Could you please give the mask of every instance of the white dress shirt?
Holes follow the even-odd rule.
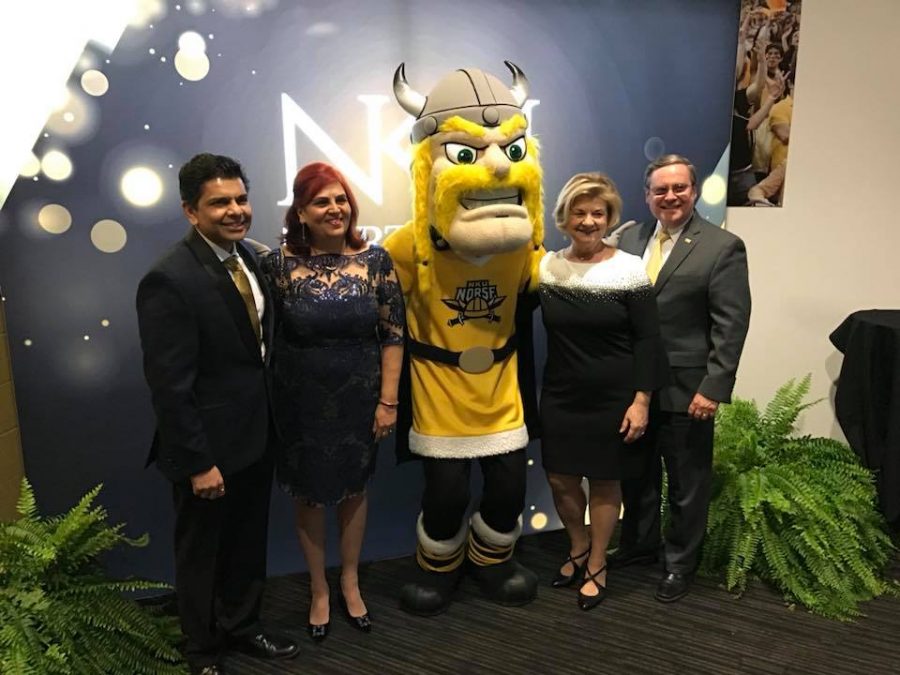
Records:
[[[662,256],[661,261],[661,267],[665,264],[675,244],[683,232],[687,223],[674,231],[669,231],[670,239],[666,241],[662,242],[661,249]],[[643,253],[642,258],[645,268],[648,262],[657,236],[661,228],[661,223],[657,221],[656,226],[651,236]]]

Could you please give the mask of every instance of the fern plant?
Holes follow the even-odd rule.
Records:
[[[166,675],[187,672],[175,645],[180,633],[173,619],[145,610],[122,593],[167,587],[163,584],[137,580],[115,581],[105,577],[97,556],[119,545],[145,546],[148,538],[130,539],[122,534],[122,525],[109,526],[104,508],[93,504],[102,486],[89,491],[67,514],[48,518],[39,516],[33,489],[24,479],[18,504],[19,520],[0,524],[0,673],[7,675],[90,675],[127,674]]]
[[[859,603],[887,592],[896,592],[897,584],[885,579],[881,573],[895,551],[882,517],[876,509],[876,494],[871,473],[863,467],[849,447],[833,439],[792,436],[799,413],[819,401],[804,403],[810,384],[810,375],[797,382],[791,380],[780,388],[762,413],[754,402],[736,399],[733,404],[721,407],[716,422],[713,494],[700,572],[724,577],[727,590],[743,593],[752,574],[772,583],[789,602],[802,604],[815,614],[846,621],[860,614]]]

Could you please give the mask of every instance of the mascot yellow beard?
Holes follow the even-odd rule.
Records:
[[[402,107],[417,118],[412,130],[414,206],[412,222],[394,232],[384,244],[392,256],[406,297],[413,423],[408,436],[409,450],[423,459],[426,484],[417,525],[417,576],[401,590],[401,604],[407,611],[425,616],[446,610],[465,560],[486,596],[504,605],[520,605],[531,601],[536,595],[536,576],[513,559],[525,496],[527,430],[519,381],[515,314],[519,295],[536,284],[543,239],[541,178],[537,142],[527,135],[527,122],[521,108],[527,96],[527,79],[515,65],[506,62],[514,77],[511,88],[479,69],[458,70],[444,77],[425,98],[408,85],[402,64],[395,74],[394,92]],[[465,518],[469,503],[469,476],[472,459],[479,460],[484,478],[481,504],[468,522]]]

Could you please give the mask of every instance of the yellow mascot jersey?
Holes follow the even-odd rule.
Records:
[[[408,224],[389,236],[383,244],[391,255],[407,301],[407,329],[412,339],[458,353],[474,346],[501,348],[514,333],[517,296],[528,282],[530,246],[525,246],[514,252],[490,256],[483,264],[473,264],[451,251],[435,251],[431,263],[431,288],[425,298],[420,294],[417,282],[412,225]],[[410,451],[423,457],[468,458],[500,454],[526,447],[528,440],[517,376],[517,356],[514,351],[510,356],[482,373],[468,373],[458,367],[411,356],[413,423],[409,439]]]

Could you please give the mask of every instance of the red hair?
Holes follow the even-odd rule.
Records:
[[[357,227],[358,207],[354,195],[342,173],[330,165],[322,162],[315,162],[306,165],[298,171],[293,184],[293,201],[286,213],[284,221],[286,231],[283,240],[289,252],[295,255],[308,255],[310,250],[311,236],[307,226],[300,223],[298,212],[310,203],[320,191],[330,184],[337,182],[342,186],[351,209],[350,222],[345,235],[345,241],[350,248],[357,250],[364,246],[364,241]]]

